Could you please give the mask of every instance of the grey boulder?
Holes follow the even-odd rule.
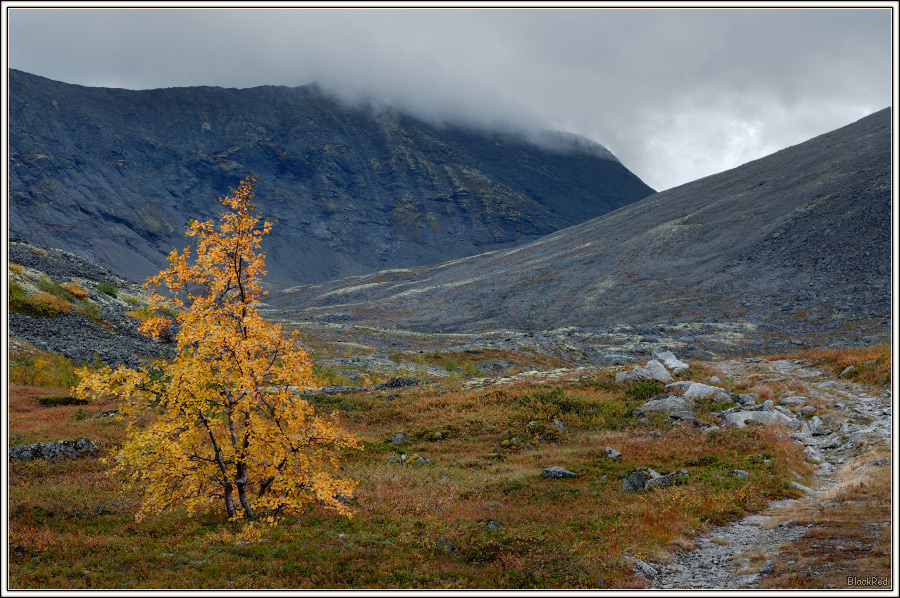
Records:
[[[552,466],[543,470],[541,474],[542,478],[551,478],[555,479],[572,478],[576,477],[579,475],[560,466]]]

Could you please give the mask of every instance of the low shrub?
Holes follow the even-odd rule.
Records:
[[[25,352],[20,352],[10,355],[9,384],[55,388],[71,387],[78,383],[79,378],[71,361],[61,355],[45,354],[38,355]]]
[[[118,290],[116,286],[112,283],[108,281],[101,281],[97,286],[97,290],[113,297],[117,297]]]
[[[83,315],[89,319],[96,322],[100,320],[101,316],[101,310],[100,306],[94,303],[85,303],[87,304],[77,305],[76,310]]]
[[[18,275],[23,275],[23,268],[22,266],[18,264],[10,263],[8,267],[10,271]]]
[[[88,291],[80,286],[80,282],[77,280],[73,280],[72,282],[60,284],[59,287],[70,293],[75,297],[79,299],[85,299],[88,295]]]
[[[72,396],[49,396],[47,397],[39,397],[37,400],[40,405],[47,407],[74,405],[84,405],[90,402],[88,399],[84,399]]]
[[[35,318],[53,317],[68,311],[71,305],[68,301],[50,293],[42,291],[37,293],[33,296],[29,296],[21,285],[14,281],[9,281],[8,302],[9,311]]]
[[[156,315],[153,310],[145,307],[142,307],[135,310],[126,311],[124,314],[135,319],[140,322],[144,322]]]
[[[661,381],[655,380],[641,380],[631,384],[623,391],[630,397],[637,400],[648,400],[663,393],[664,387]]]
[[[44,273],[37,282],[37,287],[42,291],[63,300],[70,302],[76,300],[76,296],[71,292],[53,280]]]

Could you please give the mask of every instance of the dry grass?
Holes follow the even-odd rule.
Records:
[[[692,534],[763,507],[768,499],[800,494],[789,486],[791,471],[808,472],[799,450],[782,429],[759,427],[705,433],[691,426],[639,426],[630,413],[638,402],[604,376],[584,381],[467,391],[447,386],[310,398],[318,411],[338,411],[342,425],[363,440],[365,451],[347,453],[344,472],[358,480],[354,519],[348,520],[312,507],[309,512],[263,534],[260,542],[236,546],[232,527],[218,511],[191,520],[179,512],[135,522],[134,497],[121,495],[105,464],[96,456],[51,463],[10,463],[10,588],[580,588],[587,589],[643,587],[622,560],[624,554],[666,562],[676,549],[690,547]],[[87,417],[75,418],[78,406],[40,407],[35,397],[60,391],[13,388],[10,396],[9,429],[19,443],[84,436],[99,442],[104,454],[123,439],[123,424],[114,418],[90,418],[115,406],[99,402],[83,407]],[[644,494],[625,493],[621,479],[639,465],[665,473],[686,467],[692,474],[686,483]],[[423,455],[434,463],[423,468],[387,464],[393,452]],[[541,469],[557,464],[579,473],[578,479],[542,479]],[[389,442],[395,432],[405,432],[412,440],[401,448]],[[622,458],[613,462],[604,455],[606,445],[621,451]],[[735,467],[751,472],[744,481],[727,475]],[[555,417],[566,425],[563,433],[549,425]],[[431,440],[438,430],[445,440]]]
[[[799,501],[789,510],[782,512],[774,521],[794,521],[798,524],[812,526],[804,537],[782,549],[783,566],[776,568],[776,574],[766,579],[763,587],[862,589],[885,589],[874,586],[865,587],[849,583],[850,578],[891,578],[891,474],[889,466],[867,467],[853,474],[854,469],[866,463],[888,457],[885,451],[869,451],[844,465],[842,483],[813,500]]]
[[[854,370],[843,376],[847,379],[862,383],[883,387],[889,387],[891,383],[891,345],[884,344],[872,347],[841,349],[813,350],[781,357],[807,359],[815,366],[825,366],[836,375],[841,374],[848,366],[853,366]]]

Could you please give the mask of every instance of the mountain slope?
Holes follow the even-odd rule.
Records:
[[[425,331],[476,331],[491,328],[542,330],[565,326],[739,320],[784,333],[827,334],[869,321],[885,332],[890,310],[891,179],[890,166],[891,136],[889,110],[883,110],[848,126],[726,172],[662,192],[601,217],[518,247],[428,267],[381,273],[292,289],[269,298],[288,318],[372,322]]]
[[[653,192],[601,146],[574,136],[550,135],[540,147],[514,137],[455,128],[437,128],[405,116],[347,107],[321,94],[315,87],[231,89],[201,87],[132,91],[70,85],[10,70],[10,229],[27,241],[74,252],[137,281],[160,270],[171,247],[184,247],[186,221],[217,216],[221,207],[216,200],[250,173],[261,175],[257,199],[263,219],[279,221],[267,243],[269,282],[278,285],[320,281],[387,268],[428,264],[520,244],[624,206]]]

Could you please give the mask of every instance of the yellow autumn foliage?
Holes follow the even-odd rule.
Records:
[[[186,234],[196,238],[195,260],[188,248],[168,254],[170,265],[144,285],[156,290],[149,299],[153,314],[176,313],[175,319],[160,314],[142,321],[140,331],[153,337],[178,328],[176,358],[141,371],[125,368],[83,369],[75,395],[109,394],[121,399],[120,413],[128,422],[127,439],[113,455],[118,470],[143,497],[139,517],[173,508],[184,508],[191,514],[222,504],[230,518],[276,523],[281,517],[302,511],[305,505],[315,501],[349,517],[351,512],[341,499],[352,495],[355,483],[337,475],[339,451],[346,447],[360,448],[357,440],[330,418],[318,416],[297,391],[312,384],[312,365],[308,353],[298,345],[295,333],[285,338],[280,326],[264,321],[253,306],[265,293],[258,282],[265,273],[260,241],[271,229],[271,223],[260,224],[252,203],[254,177],[248,178],[221,201],[228,208],[217,223],[192,221]]]

